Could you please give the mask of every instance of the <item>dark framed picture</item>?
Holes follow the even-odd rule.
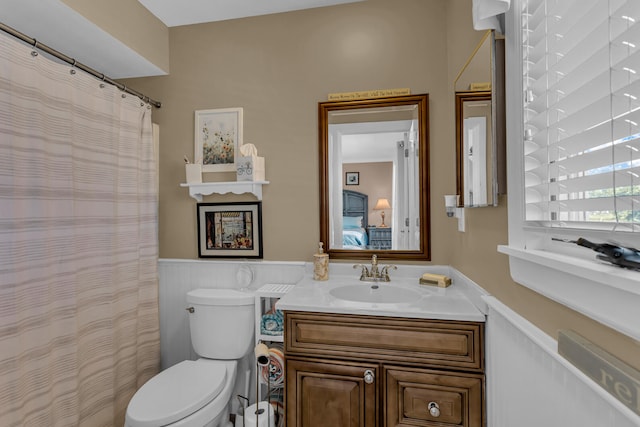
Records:
[[[345,179],[346,185],[359,185],[359,172],[346,172],[346,177]]]
[[[198,203],[197,208],[198,238],[198,251],[199,257],[224,257],[263,258],[261,222],[261,202],[238,202],[236,203]]]

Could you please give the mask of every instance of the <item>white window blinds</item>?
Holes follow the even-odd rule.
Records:
[[[524,146],[525,218],[527,222],[550,227],[580,228],[640,232],[640,0],[523,0],[522,5],[524,108]]]

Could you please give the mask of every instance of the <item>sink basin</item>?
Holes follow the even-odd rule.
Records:
[[[391,285],[385,285],[377,283],[364,283],[355,285],[345,285],[334,288],[329,291],[330,295],[338,299],[356,302],[384,304],[395,304],[408,303],[420,299],[423,295],[416,291]]]

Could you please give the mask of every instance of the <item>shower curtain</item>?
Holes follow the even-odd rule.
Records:
[[[126,407],[135,390],[159,370],[159,334],[157,282],[157,190],[150,107],[138,99],[73,68],[57,63],[7,35],[0,34],[0,426],[122,426]]]

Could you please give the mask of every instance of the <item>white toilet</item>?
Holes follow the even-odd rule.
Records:
[[[252,347],[254,335],[254,297],[252,293],[228,289],[197,289],[187,293],[191,339],[194,350],[201,358],[195,361],[183,361],[161,372],[146,383],[137,391],[129,403],[126,414],[125,427],[158,427],[162,426],[181,427],[230,427],[229,416],[229,406],[235,385],[238,360],[242,359]]]

